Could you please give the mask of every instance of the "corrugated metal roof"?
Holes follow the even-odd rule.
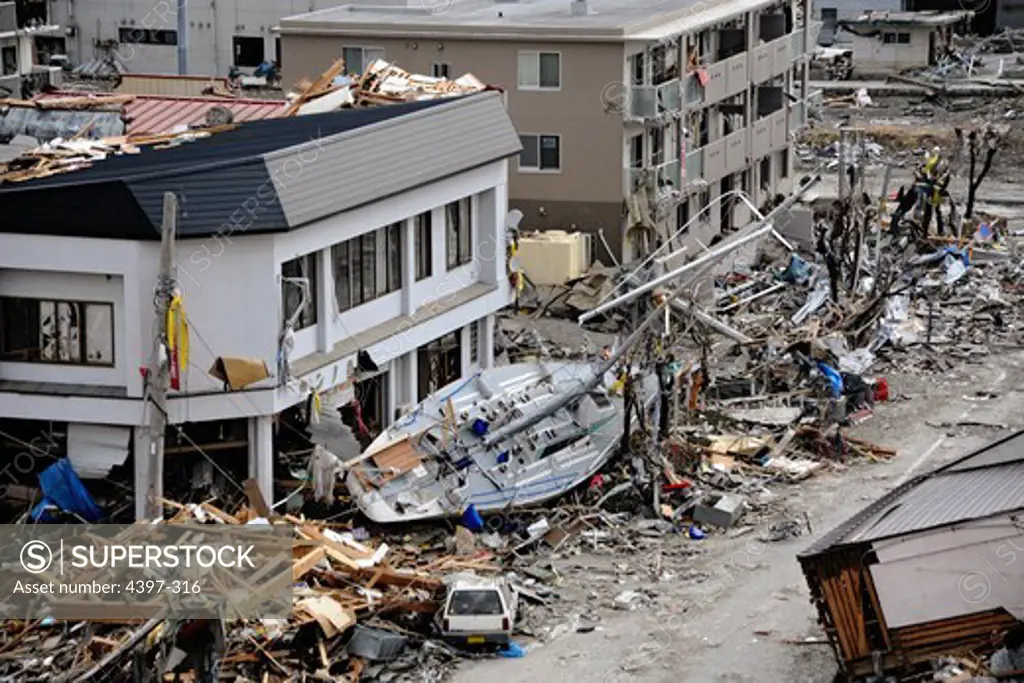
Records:
[[[1024,430],[987,446],[931,473],[917,477],[887,494],[825,535],[802,553],[801,557],[814,555],[835,547],[878,540],[1024,509]]]
[[[167,97],[159,96],[140,96],[124,106],[128,134],[157,134],[170,132],[176,128],[203,123],[207,112],[212,108],[218,106],[231,110],[235,122],[243,122],[276,118],[282,115],[285,110],[286,103],[282,101],[262,100],[250,100],[206,97],[200,98]]]
[[[128,134],[160,134],[186,128],[194,124],[204,124],[206,113],[214,107],[224,107],[232,111],[236,123],[280,117],[283,113],[287,103],[283,101],[226,98],[218,97],[181,97],[154,95],[137,95],[134,100],[122,105],[121,113],[90,111],[48,110],[45,114],[53,119],[68,120],[69,132],[64,132],[63,136],[72,135],[93,117],[105,120],[112,117],[119,121],[123,117],[127,122],[127,127],[94,126],[89,130],[91,138]],[[100,98],[105,93],[85,93],[69,91],[40,94],[34,99],[50,99],[94,95]],[[29,109],[23,111],[34,112]]]

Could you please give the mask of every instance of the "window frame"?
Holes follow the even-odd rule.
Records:
[[[901,45],[911,45],[911,32],[896,32],[896,44]]]
[[[118,44],[124,44],[175,47],[178,45],[178,37],[176,29],[150,29],[142,27],[123,26],[118,28]],[[173,34],[173,42],[157,40],[157,36],[169,36]]]
[[[318,251],[312,251],[281,263],[281,288],[283,321],[286,322],[290,317],[287,295],[290,289],[302,293],[297,286],[284,281],[284,277],[304,277],[309,280],[309,299],[306,308],[309,313],[305,312],[296,320],[294,331],[298,332],[319,324],[318,299]],[[285,272],[286,267],[292,263],[300,263],[299,275],[290,275]],[[303,273],[302,263],[310,263],[310,269],[308,273]]]
[[[37,316],[39,327],[37,331],[40,357],[36,359],[11,359],[0,357],[0,362],[25,363],[36,365],[53,365],[79,367],[110,368],[116,367],[117,344],[116,339],[115,307],[113,302],[79,299],[64,299],[9,295],[1,295],[0,300],[0,354],[6,354],[6,340],[7,330],[5,302],[11,300],[34,303],[38,307]],[[78,306],[78,360],[60,360],[61,351],[59,321],[54,320],[55,350],[55,360],[42,359],[42,313],[41,308],[44,303],[51,303],[56,317],[62,304]],[[90,362],[88,358],[89,336],[88,311],[90,307],[104,308],[109,311],[109,323],[110,357],[109,362]]]
[[[433,246],[432,242],[433,238],[432,211],[428,210],[419,214],[413,218],[414,261],[414,278],[416,282],[430,278],[433,273]]]
[[[479,363],[480,357],[480,331],[481,321],[478,320],[470,323],[468,332],[469,336],[468,342],[469,360],[470,365]]]
[[[563,169],[562,162],[562,143],[560,134],[542,133],[533,133],[521,132],[519,135],[521,144],[526,148],[524,138],[535,138],[536,142],[536,150],[537,166],[522,166],[522,151],[517,160],[517,167],[520,173],[543,174],[557,174],[562,173]],[[558,168],[542,168],[542,138],[553,138],[557,141],[558,151]]]
[[[330,245],[330,264],[334,281],[334,299],[336,313],[344,313],[399,291],[405,286],[403,236],[406,218]],[[372,258],[368,245],[373,242]]]
[[[451,80],[451,64],[448,62],[435,62],[432,64],[431,71],[432,77],[447,80]],[[443,76],[439,73],[443,71]]]
[[[446,204],[444,209],[445,213],[445,244],[447,271],[472,263],[473,241],[473,235],[472,196],[470,195]],[[452,207],[455,207],[455,213],[460,219],[452,233],[451,213]],[[465,216],[461,210],[465,205]],[[465,218],[464,225],[461,219]],[[453,243],[454,236],[454,249],[452,249]]]
[[[345,60],[343,74],[348,75],[362,74],[366,69],[368,65],[367,51],[372,51],[379,54],[379,57],[374,56],[374,59],[381,59],[386,60],[386,51],[383,47],[356,45],[342,45],[340,55],[344,59],[346,50],[359,50],[361,63],[359,71],[352,71],[349,66],[348,60]]]
[[[239,35],[232,35],[232,65],[238,68],[257,68],[261,64],[267,60],[265,39],[261,36]],[[254,44],[259,41],[261,58],[254,64],[245,63],[245,64],[239,62],[239,53],[245,41],[250,41]]]
[[[382,296],[399,291],[403,288],[403,221],[398,221],[379,229],[384,235],[384,254],[385,270],[384,277],[385,287]]]
[[[564,79],[563,72],[563,56],[561,51],[555,50],[521,50],[517,52],[517,89],[521,91],[561,91]],[[555,86],[546,86],[541,83],[541,59],[542,55],[555,55],[558,59],[558,84]],[[536,85],[528,84],[524,84],[522,58],[531,56],[536,56]]]

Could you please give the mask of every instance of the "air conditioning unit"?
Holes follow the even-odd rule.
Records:
[[[579,232],[569,233],[558,229],[534,233],[520,238],[518,258],[528,278],[535,284],[561,284],[568,280],[580,277],[589,270],[591,263],[591,235]]]

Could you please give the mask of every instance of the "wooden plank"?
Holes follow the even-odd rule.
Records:
[[[293,563],[292,573],[294,582],[301,579],[327,556],[327,549],[322,546],[317,546]]]
[[[329,68],[316,79],[311,86],[297,97],[284,111],[283,116],[287,117],[295,115],[304,104],[329,86],[334,80],[344,70],[344,59],[339,59]]]
[[[249,502],[250,507],[256,511],[259,516],[269,520],[272,515],[272,511],[264,498],[259,486],[259,482],[255,479],[251,478],[243,481],[243,486]]]

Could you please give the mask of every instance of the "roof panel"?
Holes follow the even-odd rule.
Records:
[[[806,557],[836,547],[907,534],[1024,509],[1024,430],[991,444],[929,474],[919,476],[887,494],[822,537],[800,555]]]

